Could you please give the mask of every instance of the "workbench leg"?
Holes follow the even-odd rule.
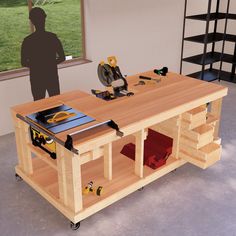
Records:
[[[215,127],[214,132],[214,138],[218,138],[219,136],[219,132],[220,122],[221,116],[222,102],[222,98],[221,98],[219,99],[218,99],[212,102],[211,105],[211,114],[212,114],[218,118],[218,121],[217,119]]]
[[[104,145],[104,177],[109,180],[112,180],[112,143],[111,143]]]
[[[144,154],[144,141],[146,138],[146,132],[143,131],[145,130],[138,131],[140,132],[135,133],[135,147],[136,145],[135,153],[135,174],[141,178],[143,178],[143,172]]]
[[[58,175],[59,191],[60,200],[71,210],[75,213],[79,212],[83,208],[82,199],[81,175],[81,167],[79,157],[79,155],[74,154],[59,144],[56,144],[57,156]]]
[[[15,128],[15,133],[18,158],[19,163],[19,167],[23,170],[25,174],[29,175],[33,174],[32,155],[30,150],[27,146],[31,141],[29,131],[29,127],[27,124],[20,120],[15,121],[17,122]]]
[[[173,138],[172,136],[173,140],[173,147],[172,156],[177,159],[179,159],[179,147],[180,143],[181,127],[181,121],[182,117],[183,116],[179,115],[177,123],[176,130],[174,133]]]
[[[24,170],[24,161],[22,157],[23,156],[22,153],[22,145],[20,131],[20,126],[19,128],[16,124],[15,129],[15,133],[16,145],[17,151],[18,165],[20,169]]]

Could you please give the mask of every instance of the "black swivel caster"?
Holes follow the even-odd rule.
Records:
[[[145,187],[140,187],[142,188],[138,189],[138,191],[142,191],[144,188]]]
[[[16,172],[15,177],[17,182],[19,182],[23,180]]]
[[[78,230],[80,226],[80,222],[76,223],[71,222],[70,225],[71,229],[74,230]]]
[[[170,172],[174,173],[178,170],[176,169],[175,168],[174,170]]]

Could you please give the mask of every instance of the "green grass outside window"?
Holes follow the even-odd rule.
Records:
[[[28,6],[26,0],[1,0],[0,3],[0,71],[4,71],[21,68],[20,59],[20,50],[23,39],[30,33],[30,29],[28,17]],[[81,21],[80,0],[54,0],[53,3],[47,3],[41,6],[45,11],[47,15],[46,30],[57,34],[62,43],[67,56],[71,55],[74,58],[82,56],[82,36]]]

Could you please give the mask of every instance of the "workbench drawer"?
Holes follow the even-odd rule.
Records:
[[[206,106],[200,106],[182,114],[182,128],[190,130],[191,129],[193,129],[201,125],[206,123],[206,117],[207,111]]]
[[[198,150],[188,147],[182,146],[179,154],[179,157],[187,161],[192,164],[197,166],[203,169],[205,169],[210,166],[214,164],[219,160],[220,160],[221,154],[221,149],[222,151],[221,145],[216,144],[216,143],[213,142],[205,146]]]
[[[200,126],[191,130],[183,130],[181,135],[182,143],[183,143],[192,147],[198,149],[212,142],[213,141],[213,137],[214,129],[211,125],[204,124]]]

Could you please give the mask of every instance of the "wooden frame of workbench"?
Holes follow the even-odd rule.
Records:
[[[49,156],[40,149],[32,145],[29,130],[29,125],[16,117],[16,112],[13,108],[12,113],[14,123],[18,157],[18,165],[14,168],[17,174],[43,197],[68,218],[71,222],[76,223],[84,219],[135,191],[156,180],[162,176],[182,166],[188,161],[199,166],[199,159],[191,161],[185,155],[181,155],[181,137],[184,119],[190,117],[193,112],[200,111],[206,109],[207,114],[211,115],[207,122],[214,129],[213,142],[220,146],[220,139],[218,136],[222,102],[222,97],[227,94],[227,88],[217,93],[212,94],[197,101],[182,107],[178,107],[170,112],[156,115],[123,128],[124,137],[121,138],[117,136],[115,131],[102,136],[97,137],[75,146],[79,151],[79,155],[70,151],[60,144],[56,144],[57,160],[49,159]],[[173,138],[173,150],[172,154],[165,165],[155,170],[143,165],[144,141],[147,136],[148,128],[152,128]],[[92,180],[97,185],[103,186],[105,194],[100,197],[92,194],[83,195],[82,190],[87,183]],[[136,143],[136,156],[135,161],[123,156],[120,152],[122,146],[131,141]],[[219,158],[205,162],[199,167],[206,168],[215,163]],[[207,111],[206,103],[211,103],[210,111]]]

